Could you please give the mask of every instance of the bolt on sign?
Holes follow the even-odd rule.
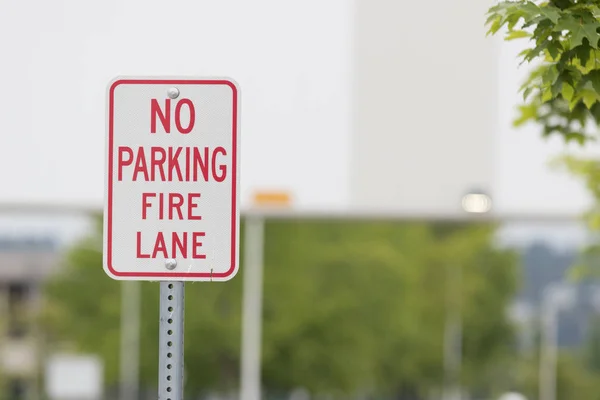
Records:
[[[232,79],[116,78],[109,84],[107,96],[106,183],[104,222],[104,269],[111,278],[120,280],[183,281],[227,281],[235,275],[238,269],[239,227],[240,95],[238,85]]]

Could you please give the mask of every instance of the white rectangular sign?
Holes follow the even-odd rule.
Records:
[[[45,380],[46,393],[49,399],[54,400],[100,400],[103,398],[104,366],[100,357],[93,355],[61,354],[55,354],[48,357],[46,361]]]
[[[107,167],[104,221],[104,269],[112,279],[133,280],[227,281],[235,275],[238,269],[239,227],[240,94],[237,84],[230,79],[118,78],[109,83],[107,97]]]

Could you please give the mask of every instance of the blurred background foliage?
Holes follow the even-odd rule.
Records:
[[[489,392],[516,381],[511,373],[515,360],[513,328],[506,316],[506,309],[518,289],[518,259],[514,252],[494,246],[495,227],[482,224],[417,223],[269,221],[266,226],[263,332],[263,384],[267,391],[288,392],[300,386],[314,393],[371,393],[389,396],[406,392],[423,394],[440,387],[443,381],[443,346],[445,317],[449,308],[460,309],[463,321],[463,384]],[[118,379],[120,327],[120,285],[127,284],[107,279],[102,269],[101,228],[99,223],[96,234],[81,241],[67,253],[67,267],[46,286],[43,323],[47,344],[70,343],[79,350],[96,353],[105,358],[107,383],[115,385]],[[185,361],[187,375],[186,389],[193,393],[209,390],[225,392],[238,387],[239,365],[242,265],[238,276],[228,283],[189,283],[186,289]],[[141,375],[143,386],[156,387],[158,323],[158,283],[142,282]],[[460,282],[448,278],[462,276]]]

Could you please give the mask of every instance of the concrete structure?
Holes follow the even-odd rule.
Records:
[[[485,37],[484,15],[491,2],[462,0],[458,2],[412,2],[408,8],[404,2],[385,0],[356,0],[354,31],[354,87],[352,153],[350,185],[350,200],[353,206],[395,208],[406,211],[450,213],[461,210],[461,197],[472,190],[483,191],[493,196],[493,179],[494,165],[493,144],[497,113],[497,40]]]
[[[12,399],[25,399],[36,391],[39,368],[39,345],[36,328],[33,318],[39,309],[40,291],[41,284],[59,267],[59,250],[53,240],[45,237],[0,237],[0,318],[2,322],[0,326],[0,373],[3,378],[1,384],[2,395]]]

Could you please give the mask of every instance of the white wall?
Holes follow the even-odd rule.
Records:
[[[483,16],[489,2],[465,0],[455,1],[414,2],[408,3],[392,0],[359,0],[355,23],[353,135],[351,174],[351,193],[353,205],[361,207],[382,207],[410,211],[453,212],[459,210],[462,196],[473,188],[478,188],[493,195],[494,152],[492,147],[496,124],[497,92],[497,46],[495,40],[484,38]]]
[[[242,132],[241,175],[242,195],[245,200],[255,188],[292,189],[299,206],[335,206],[347,201],[349,144],[350,58],[352,1],[344,0],[305,0],[301,1],[253,0],[204,1],[112,0],[97,2],[35,0],[31,2],[2,2],[0,21],[0,46],[3,61],[0,67],[0,131],[0,201],[63,201],[102,204],[104,176],[105,86],[114,75],[229,75],[240,83],[242,95]]]
[[[518,68],[517,54],[528,44],[524,41],[503,42],[499,37],[485,38],[485,12],[492,2],[466,0],[405,3],[393,0],[358,0],[355,24],[353,131],[351,174],[351,204],[363,207],[394,208],[403,211],[460,212],[460,197],[474,186],[486,190],[493,198],[495,211],[499,213],[579,213],[590,204],[590,198],[582,184],[564,172],[549,169],[549,159],[567,151],[587,155],[600,154],[599,145],[589,144],[585,149],[566,145],[559,137],[543,141],[540,128],[532,124],[519,129],[512,128],[517,106],[523,99],[517,91],[530,68],[526,65]]]
[[[0,36],[11,39],[0,41],[0,53],[5,55],[0,66],[0,172],[0,201],[70,201],[101,205],[104,189],[105,83],[117,74],[140,75],[230,75],[241,84],[243,97],[242,122],[242,196],[246,201],[253,189],[288,189],[295,195],[297,208],[330,208],[350,205],[443,211],[456,211],[463,193],[476,185],[491,192],[498,211],[548,210],[564,212],[582,209],[589,202],[585,191],[569,177],[547,170],[547,157],[563,149],[561,142],[547,144],[540,140],[536,127],[515,131],[510,125],[522,71],[517,71],[514,57],[518,48],[484,36],[484,13],[491,1],[467,0],[406,3],[398,0],[208,1],[110,0],[94,3],[69,0],[26,2],[3,1],[0,16]]]

